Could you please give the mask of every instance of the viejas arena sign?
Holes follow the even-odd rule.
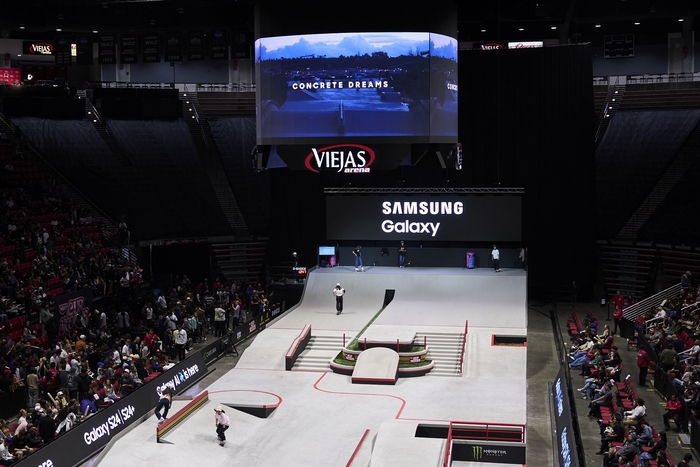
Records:
[[[31,55],[54,55],[54,47],[53,43],[49,42],[41,42],[23,41],[23,53]]]
[[[341,144],[319,148],[312,148],[305,161],[305,165],[308,170],[318,173],[322,170],[332,170],[337,172],[352,173],[369,173],[371,165],[375,162],[375,153],[373,149],[367,146],[356,144]]]
[[[317,173],[364,174],[379,170],[392,170],[397,168],[399,164],[411,155],[411,145],[391,144],[391,145],[337,142],[332,144],[304,145],[281,145],[273,146],[271,152],[279,156],[287,167],[292,170],[301,170]]]

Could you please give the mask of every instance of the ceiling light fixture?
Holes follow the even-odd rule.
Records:
[[[524,28],[519,28],[519,31],[524,31]]]
[[[484,33],[486,32],[486,29],[481,29],[481,32]]]
[[[684,18],[679,18],[678,20],[679,22],[683,22],[684,20]]]
[[[638,22],[635,22],[634,25],[639,25],[642,23]]]
[[[557,29],[557,26],[556,25],[552,25],[550,29],[555,30]]]
[[[63,30],[60,28],[56,28],[57,33],[58,32],[61,32]]]
[[[597,28],[601,28],[601,24],[596,24],[595,27]]]
[[[25,25],[24,24],[20,24],[19,27],[20,30],[24,30],[25,29]]]
[[[94,34],[96,34],[100,31],[96,30],[93,30],[92,33]]]

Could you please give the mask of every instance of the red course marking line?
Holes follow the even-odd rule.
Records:
[[[209,394],[221,393],[232,392],[251,392],[267,394],[277,398],[278,400],[277,405],[264,405],[263,408],[278,407],[284,400],[278,395],[270,392],[258,390],[218,390],[216,391],[210,391]]]
[[[366,429],[358,444],[352,454],[346,465],[346,467],[350,467],[353,461],[360,449],[370,430]]]
[[[401,401],[401,405],[394,419],[400,419],[400,416],[406,405],[406,400],[400,397],[394,395],[386,394],[365,393],[353,392],[346,392],[325,390],[318,387],[318,385],[321,381],[328,373],[327,372],[322,375],[319,378],[313,385],[314,389],[323,392],[331,394],[348,395],[371,396],[377,396],[388,397],[396,399]]]

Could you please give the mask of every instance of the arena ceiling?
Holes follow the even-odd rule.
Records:
[[[696,29],[692,19],[700,17],[700,1],[673,0],[453,0],[459,9],[459,41],[502,40],[535,40],[565,38],[573,42],[588,42],[605,34],[636,34],[639,38],[647,37],[652,41],[664,40],[667,32],[681,32],[684,28]],[[96,31],[103,33],[207,29],[212,28],[253,28],[253,8],[257,0],[4,0],[0,17],[0,36],[7,38],[49,39],[60,29],[65,33],[82,33]],[[317,6],[328,8],[328,0],[306,0],[299,3],[301,9]],[[397,2],[397,7],[407,10],[405,2]]]

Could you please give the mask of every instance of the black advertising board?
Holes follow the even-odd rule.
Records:
[[[407,195],[368,195],[356,196],[330,195],[326,197],[326,238],[330,240],[356,240],[457,241],[519,242],[521,238],[521,196],[467,195],[446,194],[437,196],[426,194]]]
[[[183,44],[182,39],[182,34],[179,32],[172,33],[167,33],[163,34],[164,53],[166,62],[178,62],[182,61],[182,48]]]
[[[92,289],[86,288],[80,290],[60,295],[55,298],[55,308],[54,315],[56,323],[62,333],[66,333],[73,329],[75,323],[78,318],[83,318],[84,322],[87,322],[90,313],[92,309],[93,297],[93,293]]]
[[[93,65],[93,43],[91,35],[80,35],[80,34],[76,36],[76,45],[77,49],[76,62],[77,65]]]
[[[57,36],[54,42],[54,50],[55,64],[59,66],[66,66],[71,65],[71,50],[72,38],[68,36]]]
[[[225,60],[229,58],[228,53],[228,34],[226,30],[222,29],[214,29],[210,31],[209,38],[209,58],[212,60]]]
[[[98,50],[98,64],[116,64],[116,43],[117,39],[115,35],[107,35],[99,37]]]
[[[120,63],[125,64],[137,63],[138,59],[139,45],[139,36],[136,34],[122,34],[119,41],[120,49]]]
[[[20,467],[70,467],[81,464],[85,460],[101,450],[117,435],[134,422],[151,413],[159,399],[158,390],[167,387],[172,387],[177,395],[206,374],[206,367],[201,352],[197,353],[179,363],[152,381],[76,426],[68,432],[31,455],[13,465]]]
[[[372,144],[338,144],[320,145],[286,145],[274,147],[274,153],[278,155],[290,170],[304,170],[316,173],[325,172],[348,173],[370,173],[375,170],[394,170],[411,155],[411,145],[396,144],[392,145]]]
[[[204,60],[205,56],[205,36],[203,31],[189,31],[187,34],[186,53],[187,61],[195,61]]]
[[[569,393],[567,384],[566,373],[562,366],[552,387],[552,396],[555,419],[555,425],[556,445],[554,450],[558,453],[559,461],[559,465],[563,466],[578,467],[579,465],[575,435],[571,413]]]
[[[452,444],[452,459],[464,462],[489,463],[510,464],[526,465],[526,446],[523,444],[510,444],[502,443],[498,444],[489,442],[467,441],[459,441]]]
[[[160,37],[158,33],[143,33],[143,63],[156,63],[161,61],[160,43]]]

